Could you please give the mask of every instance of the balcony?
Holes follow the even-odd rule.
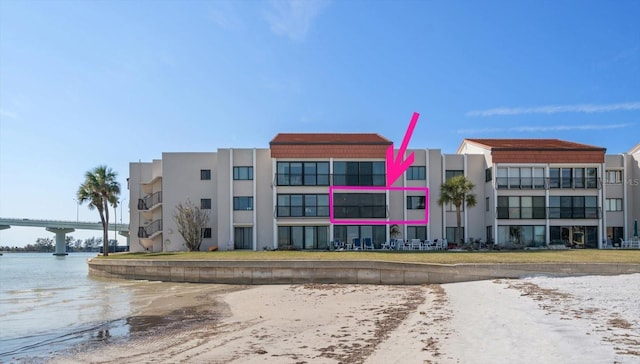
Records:
[[[546,219],[546,208],[542,207],[497,207],[497,219]]]
[[[334,207],[334,216],[336,219],[347,218],[386,218],[389,216],[388,209],[387,205],[342,205]]]
[[[138,210],[143,211],[147,211],[152,209],[157,205],[161,204],[162,202],[162,191],[160,191],[153,193],[145,196],[145,197],[138,199]]]
[[[152,222],[146,226],[142,227],[141,225],[138,230],[138,238],[151,238],[157,233],[162,231],[162,220],[159,219]]]
[[[601,189],[602,183],[600,178],[566,179],[562,179],[558,177],[496,177],[496,189],[514,189],[525,190],[548,189]]]
[[[549,219],[599,219],[601,216],[601,207],[548,207],[548,213]]]
[[[299,174],[285,173],[287,174],[275,173],[274,178],[273,185],[278,186],[327,186],[331,185],[340,186],[386,186],[386,174],[305,174]]]

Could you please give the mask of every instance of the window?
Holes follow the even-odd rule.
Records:
[[[212,229],[210,228],[203,228],[201,231],[202,237],[205,238],[211,238],[212,236]]]
[[[211,180],[211,170],[209,169],[201,169],[200,172],[200,179],[203,180]]]
[[[492,168],[490,167],[485,169],[485,180],[486,182],[490,182],[492,179]]]
[[[446,170],[445,173],[445,180],[448,180],[456,176],[464,175],[464,171],[462,170]]]
[[[621,184],[623,179],[622,170],[606,170],[606,176],[605,183],[610,184]]]
[[[450,242],[457,244],[463,242],[464,236],[464,227],[461,227],[461,234],[459,238],[457,235],[457,227],[446,227],[446,239]]]
[[[413,239],[418,239],[424,242],[427,238],[427,230],[426,226],[407,226],[407,238],[408,240]]]
[[[324,250],[328,248],[329,238],[329,230],[328,226],[278,226],[278,247],[285,249],[319,249]]]
[[[491,198],[487,197],[485,199],[485,211],[488,212],[490,211],[490,199]]]
[[[491,226],[486,226],[486,242],[489,243],[493,243],[493,227]]]
[[[211,199],[207,199],[209,198],[205,199],[201,199],[201,204],[200,209],[211,209]]]
[[[421,166],[412,166],[408,168],[407,173],[407,180],[425,180],[426,178],[425,167]]]
[[[576,188],[598,188],[597,168],[549,168],[549,188],[561,188],[565,189]]]
[[[607,239],[610,239],[609,246],[620,246],[620,238],[624,239],[624,233],[623,235],[624,230],[623,227],[607,227]]]
[[[329,186],[329,162],[277,162],[277,168],[276,181],[279,186]]]
[[[498,206],[497,213],[499,219],[543,219],[546,217],[545,204],[545,200],[544,196],[498,196]]]
[[[253,210],[253,197],[249,196],[244,196],[240,197],[234,197],[234,210]]]
[[[334,217],[339,218],[383,218],[387,217],[386,194],[377,193],[336,193],[334,196]]]
[[[549,218],[552,219],[595,219],[599,218],[599,209],[597,206],[597,196],[549,196]]]
[[[279,194],[277,197],[277,217],[329,217],[329,201],[328,194]]]
[[[252,227],[234,227],[234,249],[253,249],[253,232]]]
[[[607,198],[605,202],[605,205],[606,211],[623,211],[622,203],[622,199],[620,198]]]
[[[386,186],[386,177],[385,162],[334,162],[333,179],[334,185],[343,186]]]
[[[498,174],[496,180],[498,190],[499,189],[545,189],[544,176],[544,168],[540,167],[500,167],[498,170]]]
[[[425,196],[407,196],[407,209],[421,209],[421,210],[425,209]]]
[[[498,226],[498,244],[510,246],[517,245],[515,246],[538,247],[546,245],[546,227],[542,225],[504,225],[502,226]]]
[[[383,243],[387,240],[386,235],[386,227],[379,225],[334,225],[334,239],[347,243],[353,243],[354,239],[359,239],[362,244],[366,238],[372,239],[372,242],[375,249],[380,249]]]
[[[251,166],[242,166],[240,167],[233,167],[233,179],[236,180],[253,180],[253,167]]]

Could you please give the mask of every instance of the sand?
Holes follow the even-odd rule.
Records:
[[[561,278],[537,277],[518,280],[503,280],[420,286],[324,285],[319,284],[236,287],[229,291],[212,290],[207,299],[211,304],[202,307],[202,296],[197,306],[184,311],[210,316],[209,320],[198,321],[147,335],[139,335],[126,342],[92,347],[81,352],[59,353],[51,362],[135,363],[404,363],[640,363],[640,274],[616,276],[596,276]]]

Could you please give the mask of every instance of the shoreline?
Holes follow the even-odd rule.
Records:
[[[83,352],[54,356],[52,363],[105,363],[109,362],[132,363],[146,362],[243,363],[261,362],[276,363],[462,363],[483,362],[502,363],[593,362],[640,363],[640,298],[635,294],[640,286],[640,274],[614,276],[590,276],[561,278],[537,277],[518,280],[508,279],[447,284],[402,286],[323,284],[246,286],[230,292],[220,292],[210,296],[218,307],[227,307],[230,312],[214,320],[112,346],[99,347]]]

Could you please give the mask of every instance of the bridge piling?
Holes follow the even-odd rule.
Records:
[[[59,256],[65,256],[69,254],[66,251],[66,233],[76,231],[72,228],[57,228],[47,227],[46,230],[52,232],[56,234],[56,244],[55,253],[52,255]]]

